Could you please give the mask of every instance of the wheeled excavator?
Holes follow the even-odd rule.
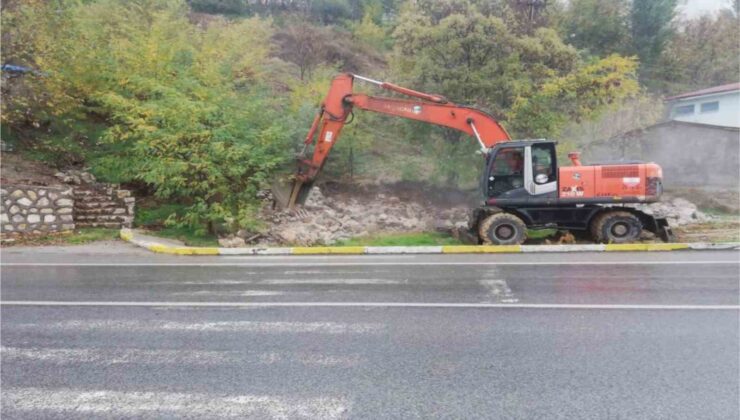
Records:
[[[504,128],[489,114],[481,110],[453,103],[442,96],[420,92],[393,84],[351,74],[339,74],[334,79],[305,139],[303,151],[298,157],[296,170],[288,188],[272,188],[277,203],[288,208],[304,203],[334,144],[339,140],[341,132],[353,111],[358,109],[420,121],[457,130],[477,140],[484,158],[480,187],[483,197],[481,204],[472,210],[467,237],[478,244],[510,245],[524,243],[528,229],[554,229],[587,232],[597,243],[628,243],[638,239],[643,229],[652,232],[667,243],[673,239],[667,221],[623,204],[630,203],[646,203],[658,201],[662,193],[662,169],[657,163],[627,162],[582,165],[578,152],[569,152],[570,166],[558,166],[555,141],[542,139],[532,140],[512,140]],[[352,91],[355,81],[366,82],[407,98],[370,96]]]

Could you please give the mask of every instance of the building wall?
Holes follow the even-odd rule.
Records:
[[[662,166],[664,174],[664,185],[671,187],[701,187],[740,188],[740,129],[677,123],[659,124],[642,130],[620,140],[612,140],[590,145],[584,152],[584,163],[599,161],[631,160],[652,161]]]
[[[670,103],[669,119],[673,120],[731,127],[740,127],[740,91],[734,91],[717,94],[683,99],[675,101]],[[702,111],[702,104],[710,104],[714,102],[718,102],[718,109],[712,110]],[[693,112],[689,114],[683,114],[680,112],[681,108],[686,106],[693,107]]]

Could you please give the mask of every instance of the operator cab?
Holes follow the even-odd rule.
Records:
[[[555,142],[546,140],[527,140],[525,141],[512,141],[497,144],[487,155],[487,167],[480,184],[486,198],[511,199],[523,199],[534,196],[540,198],[557,197],[557,179],[558,175]]]

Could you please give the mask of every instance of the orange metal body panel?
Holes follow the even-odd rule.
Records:
[[[617,200],[621,197],[633,197],[644,198],[651,195],[647,189],[648,178],[662,178],[662,172],[659,166],[653,163],[643,164],[606,165],[584,166],[571,166],[559,168],[559,198],[608,198]]]
[[[567,167],[559,167],[559,178],[559,198],[588,198],[595,197],[595,177],[596,167],[590,166],[571,166]]]

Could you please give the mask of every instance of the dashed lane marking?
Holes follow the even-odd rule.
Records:
[[[120,320],[116,319],[104,320],[73,320],[38,323],[23,323],[4,325],[3,328],[12,329],[34,329],[80,331],[102,331],[107,330],[130,331],[217,332],[243,332],[263,334],[304,333],[331,334],[376,334],[382,332],[385,328],[384,324],[374,323],[309,322],[296,322],[276,321],[272,322],[260,321],[234,321],[200,322],[150,321]]]
[[[365,360],[358,354],[341,355],[312,352],[269,352],[255,353],[247,351],[226,351],[159,349],[115,348],[42,348],[8,347],[2,346],[0,352],[4,363],[28,361],[61,365],[88,363],[108,366],[126,364],[185,365],[219,365],[229,363],[285,364],[296,363],[308,366],[335,367],[353,367]]]
[[[66,390],[28,387],[4,387],[3,392],[3,413],[11,417],[22,415],[27,418],[44,417],[44,413],[62,413],[68,415],[103,415],[118,418],[151,418],[176,417],[233,418],[318,419],[336,419],[346,417],[351,404],[346,398],[321,396],[317,397],[303,397],[264,395],[240,395],[224,396],[212,394],[159,392],[127,392],[107,390]]]
[[[280,291],[260,290],[231,291],[217,291],[203,290],[201,291],[180,292],[172,293],[173,296],[209,296],[216,297],[253,296],[276,296],[286,294]]]
[[[294,279],[261,279],[253,281],[255,284],[276,285],[375,285],[393,285],[406,283],[406,280],[383,279],[375,278],[339,278],[335,279],[327,278],[298,278]]]

